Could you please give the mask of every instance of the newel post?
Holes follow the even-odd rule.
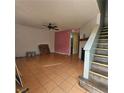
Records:
[[[90,78],[89,77],[89,73],[91,62],[91,57],[90,50],[85,50],[85,57],[84,66],[84,70],[83,77],[86,79]]]

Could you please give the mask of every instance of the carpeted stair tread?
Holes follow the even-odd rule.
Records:
[[[103,28],[108,28],[108,26],[104,26]]]
[[[105,43],[102,42],[102,44],[100,41],[99,43],[95,43],[97,44],[97,48],[108,48],[108,43],[103,42]]]
[[[95,54],[106,56],[108,56],[108,50],[104,49],[100,48],[102,49],[96,49]]]
[[[108,33],[100,33],[100,35],[108,35]]]
[[[108,35],[108,32],[100,32],[100,35],[105,35],[103,34]]]
[[[108,35],[100,35],[99,39],[107,39],[108,37]]]
[[[108,77],[108,73],[106,73],[106,72],[95,69],[90,68],[92,69],[89,71],[95,72],[93,73],[97,73],[106,77]]]
[[[108,32],[108,29],[104,29],[102,30],[100,31],[102,32]]]
[[[98,38],[101,39],[108,39],[108,36],[106,35],[102,35]]]
[[[92,88],[94,88],[94,89],[99,91],[99,93],[108,93],[107,89],[108,91],[108,87],[102,84],[103,83],[96,82],[82,78],[81,77],[80,81],[80,85],[82,85],[81,87],[86,88],[88,90],[90,87],[91,89],[90,93],[94,92],[92,90]],[[81,83],[85,83],[84,87]],[[97,91],[97,93],[98,93],[98,92]]]
[[[108,38],[100,38],[99,40],[98,38],[98,43],[108,43]]]
[[[104,32],[99,32],[102,33],[109,33],[106,31]]]
[[[96,48],[96,50],[108,50],[108,48]]]
[[[108,57],[108,55],[98,54],[94,54],[94,56],[103,57]]]
[[[99,64],[103,65],[101,64],[105,65],[108,65],[108,62],[103,62],[93,61],[92,63],[96,64],[94,63]]]
[[[97,39],[100,40],[109,40],[107,38],[105,39]]]
[[[100,37],[109,36],[107,35],[100,35]]]
[[[108,63],[108,57],[104,57],[94,56],[94,57],[93,61],[100,62],[104,62]]]
[[[104,45],[108,45],[108,43],[96,43],[99,44]]]

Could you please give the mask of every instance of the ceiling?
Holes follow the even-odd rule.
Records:
[[[42,25],[51,22],[56,24],[60,27],[58,28],[64,29],[79,28],[88,21],[97,15],[99,11],[96,1],[97,0],[15,0],[16,2],[16,23],[28,26],[36,27],[37,28],[41,28]]]

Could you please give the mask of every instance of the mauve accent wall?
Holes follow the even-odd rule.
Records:
[[[70,47],[70,34],[71,30],[67,30],[65,31],[55,32],[55,52],[57,53],[69,55]]]

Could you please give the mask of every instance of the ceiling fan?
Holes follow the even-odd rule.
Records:
[[[57,25],[56,25],[52,23],[48,23],[47,25],[41,25],[49,29],[50,30],[59,30]]]

